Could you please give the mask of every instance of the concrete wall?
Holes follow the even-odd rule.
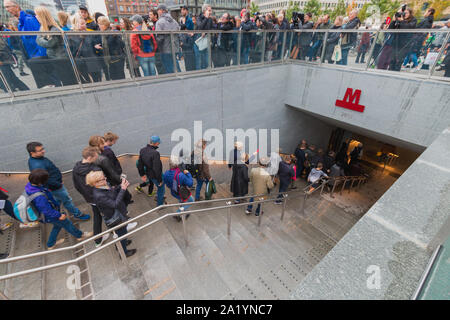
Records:
[[[286,83],[287,87],[285,99],[285,103],[310,113],[320,115],[322,119],[327,118],[337,125],[337,121],[368,131],[383,135],[392,142],[396,139],[409,143],[413,149],[419,150],[423,147],[428,147],[450,123],[450,83],[417,79],[412,79],[390,74],[381,74],[323,67],[318,67],[295,64],[291,66]],[[334,106],[335,102],[343,99],[347,88],[358,89],[362,90],[360,104],[365,106],[365,111],[361,113]]]
[[[217,73],[182,79],[177,79],[86,93],[79,93],[0,105],[2,117],[2,125],[0,129],[0,171],[28,171],[27,162],[28,155],[25,149],[26,143],[32,141],[39,141],[46,145],[47,155],[63,170],[71,169],[76,161],[81,158],[81,151],[86,145],[91,135],[113,131],[121,137],[115,148],[116,153],[137,153],[147,142],[151,135],[160,135],[162,142],[160,150],[162,154],[169,154],[175,143],[170,142],[172,131],[179,128],[191,130],[196,120],[203,120],[203,131],[209,128],[228,129],[241,129],[255,128],[280,129],[280,147],[287,152],[292,152],[300,139],[305,138],[320,146],[326,146],[333,127],[308,115],[303,114],[291,108],[286,108],[282,98],[285,94],[285,78],[290,65],[278,65],[233,72]]]

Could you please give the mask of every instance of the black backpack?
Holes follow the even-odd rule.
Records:
[[[193,178],[198,178],[200,167],[200,165],[198,164],[193,164],[195,163],[194,158],[194,152],[192,152],[191,155],[191,163],[185,164],[185,168],[190,172]]]

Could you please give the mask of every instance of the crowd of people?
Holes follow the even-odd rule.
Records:
[[[0,37],[0,69],[12,91],[30,90],[27,84],[13,72],[13,67],[18,69],[20,77],[27,77],[24,66],[29,68],[37,88],[67,86],[80,82],[85,83],[125,79],[127,69],[131,77],[152,76],[158,74],[172,73],[176,70],[190,71],[205,69],[211,64],[215,67],[224,67],[237,64],[239,59],[241,64],[256,63],[281,59],[284,39],[287,53],[292,59],[315,61],[322,58],[322,62],[348,65],[349,50],[356,49],[358,54],[355,63],[365,63],[365,55],[374,42],[373,63],[378,69],[401,70],[401,66],[412,66],[416,71],[419,66],[418,57],[440,49],[446,37],[446,33],[379,33],[375,40],[374,33],[365,32],[359,37],[357,32],[339,32],[339,30],[359,29],[361,25],[357,10],[352,10],[347,17],[338,16],[333,23],[328,14],[316,18],[310,13],[294,17],[289,23],[283,10],[276,16],[271,13],[252,15],[244,9],[239,17],[225,13],[220,17],[214,17],[211,5],[205,3],[199,16],[191,15],[187,7],[182,7],[179,22],[172,17],[166,5],[162,4],[145,16],[135,15],[130,18],[122,17],[119,23],[113,23],[101,13],[91,14],[86,6],[81,5],[78,12],[73,16],[61,11],[55,19],[46,7],[40,6],[32,10],[22,10],[14,0],[4,0],[4,6],[11,16],[9,24],[1,26],[1,31],[18,31],[67,32],[65,36],[50,34],[46,35],[10,36]],[[410,8],[403,8],[393,18],[391,24],[382,23],[381,30],[402,29],[427,29],[440,26],[433,23],[434,8],[427,9],[422,21],[418,23]],[[88,35],[91,31],[149,31],[203,31],[214,30],[221,31],[242,30],[241,38],[235,33],[180,33],[175,36],[168,34],[132,34],[125,38],[122,34]],[[450,55],[446,54],[439,68],[445,69],[445,76],[450,76]],[[311,30],[315,32],[288,33],[286,40],[280,32],[284,30]],[[316,31],[332,31],[325,40],[325,33]],[[72,66],[69,51],[73,59],[77,73]],[[0,87],[6,92],[5,84],[0,80]],[[441,28],[448,29],[450,20]],[[261,31],[267,31],[265,41]],[[70,31],[82,32],[71,35]],[[211,61],[208,51],[211,46]],[[128,47],[131,58],[127,58]],[[175,59],[171,53],[174,47]]]

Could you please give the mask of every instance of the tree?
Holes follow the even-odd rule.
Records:
[[[444,11],[450,7],[450,1],[448,0],[433,0],[431,4],[430,4],[428,8],[434,8],[435,10],[434,19],[437,20],[441,19],[444,15]]]
[[[293,1],[291,1],[290,0],[289,5],[286,11],[286,18],[290,23],[292,16],[293,12],[299,12],[300,10],[300,9],[297,2],[296,1],[295,5]]]
[[[346,11],[346,16],[349,16],[350,12],[357,7],[357,3],[355,1],[351,1],[353,2],[347,6]]]
[[[363,23],[364,23],[366,19],[367,19],[369,15],[367,11],[368,7],[369,7],[369,3],[365,3],[361,9],[358,14],[358,17],[362,24]]]
[[[256,13],[259,12],[259,6],[253,1],[252,0],[250,7],[251,16],[252,16]]]
[[[336,7],[335,8],[331,13],[331,18],[333,22],[337,16],[345,16],[346,14],[346,6],[344,0],[339,0]]]
[[[304,8],[304,12],[307,13],[312,13],[314,18],[315,17],[320,16],[322,12],[321,7],[321,5],[318,0],[309,0],[306,4]]]
[[[380,11],[380,14],[383,15],[387,14],[389,16],[393,16],[395,12],[397,12],[401,6],[400,1],[396,0],[371,0],[370,5],[374,5],[378,7]]]

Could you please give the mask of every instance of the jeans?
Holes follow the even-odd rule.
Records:
[[[185,212],[191,205],[183,205],[181,206],[180,205],[180,209],[177,210],[177,212],[180,212],[181,210],[181,207],[183,207]],[[195,202],[194,199],[195,198],[191,195],[188,200],[183,203]],[[180,198],[179,202],[182,203],[181,199]]]
[[[200,195],[203,184],[204,182],[205,184],[209,181],[206,179],[201,179],[197,178],[197,184],[196,188],[195,201],[199,201],[200,199]]]
[[[117,235],[119,237],[123,236],[123,235],[127,234],[127,226],[120,228],[114,231]],[[119,242],[121,243],[121,244],[125,254],[129,251],[128,250],[126,246],[127,239],[125,238]]]
[[[139,63],[142,68],[145,77],[146,76],[152,76],[156,75],[155,62],[155,57],[139,57],[138,55],[137,59]]]
[[[100,234],[102,231],[102,217],[100,213],[100,211],[96,205],[91,204],[91,205],[93,212],[93,228],[94,236]],[[101,242],[102,238],[99,238],[94,241],[98,244]]]
[[[283,181],[280,179],[279,193],[286,192],[288,189],[290,181],[287,182]],[[283,197],[282,193],[281,195],[280,193],[277,198],[280,199],[284,198]]]
[[[249,64],[249,59],[250,47],[246,46],[247,47],[243,47],[241,51],[242,51],[241,55],[241,59],[240,63],[243,64]]]
[[[195,62],[196,70],[204,69],[208,68],[209,63],[208,60],[208,49],[206,49],[202,51],[199,50],[197,45],[195,43],[194,46]]]
[[[72,214],[76,217],[83,215],[79,209],[75,207],[72,201],[72,199],[69,195],[64,185],[60,189],[51,191],[52,195],[54,196],[56,200],[60,201],[65,208]]]
[[[307,56],[310,58],[310,62],[312,60],[316,60],[317,52],[322,43],[323,40],[316,40],[310,48]]]
[[[342,57],[340,61],[335,64],[342,65],[347,65],[348,62],[347,61],[348,55],[350,48],[344,48],[346,49],[341,49],[341,51]]]
[[[257,215],[258,214],[260,213],[261,205],[261,203],[258,203],[256,211]],[[250,211],[252,211],[253,207],[253,205],[249,204],[247,208]],[[251,203],[254,202],[254,198],[250,198],[249,202]]]
[[[413,63],[413,67],[417,67],[418,65],[418,61],[417,54],[414,52],[409,52],[405,58],[403,64],[403,66],[407,66],[405,65],[410,61],[414,62]]]
[[[71,221],[67,218],[64,220],[59,220],[51,222],[52,225],[53,223],[53,228],[50,234],[49,238],[47,242],[47,247],[52,247],[55,245],[57,237],[59,233],[62,228],[72,235],[76,238],[81,238],[82,234],[82,232],[73,225]]]
[[[151,180],[157,188],[157,205],[159,206],[164,204],[164,201],[165,187],[163,182],[161,186],[158,186],[161,184],[155,179],[151,179]]]

